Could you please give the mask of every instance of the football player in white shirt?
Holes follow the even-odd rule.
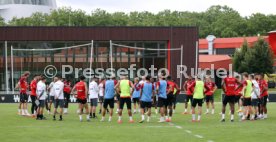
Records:
[[[57,77],[54,77],[53,80],[49,85],[47,91],[48,89],[49,95],[49,109],[48,113],[49,115],[51,111],[51,107],[55,100],[55,97],[54,84],[58,79]]]
[[[95,111],[96,113],[96,109],[98,102],[98,100],[99,88],[95,78],[94,79],[93,78],[89,84],[89,92],[90,108],[90,118],[96,118]]]
[[[64,83],[62,82],[60,77],[54,77],[58,80],[54,83],[53,89],[54,88],[55,99],[55,103],[53,104],[55,104],[54,111],[53,120],[56,120],[56,115],[58,106],[60,109],[60,113],[59,111],[60,117],[59,121],[62,121],[63,118],[62,117],[64,105],[65,104],[64,99],[64,91],[63,93],[64,87]]]
[[[258,82],[256,80],[254,75],[252,74],[249,76],[251,81],[252,81],[253,86],[253,90],[251,94],[251,105],[253,109],[254,113],[255,114],[251,116],[251,120],[256,120],[258,117],[258,98],[260,98],[260,88]]]
[[[43,111],[45,106],[45,102],[47,94],[46,91],[46,86],[45,81],[46,83],[46,79],[43,75],[43,77],[41,77],[41,79],[37,84],[37,99],[39,100],[38,107],[37,120],[41,120],[46,119],[43,115]]]
[[[142,76],[142,78],[139,82],[140,85],[144,84],[146,81],[146,76]]]
[[[99,114],[101,114],[103,106],[104,94],[104,87],[105,79],[101,79],[100,77],[99,82],[99,86],[98,84],[99,90],[99,103],[100,107]]]

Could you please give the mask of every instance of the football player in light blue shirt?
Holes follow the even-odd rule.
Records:
[[[137,104],[138,106],[138,110],[139,108],[140,97],[140,93],[141,85],[143,84],[139,84],[139,78],[135,78],[134,81],[135,85],[134,83],[134,87],[135,87],[132,95],[132,99],[134,106],[134,115],[137,111]]]
[[[164,81],[164,77],[163,75],[159,75],[159,80],[156,85],[156,87],[158,98],[158,106],[160,109],[160,115],[161,115],[159,123],[160,122],[165,122],[165,117],[164,119],[165,113],[165,107],[167,100],[167,92],[166,94],[167,83],[165,79]]]
[[[150,120],[151,112],[152,101],[152,97],[154,94],[154,85],[150,82],[150,78],[152,77],[148,76],[146,77],[146,81],[142,84],[141,89],[140,95],[141,97],[141,112],[142,118],[140,122],[138,123],[143,123],[145,119],[145,109],[146,107],[148,111],[147,114],[148,115],[147,122],[151,121]]]

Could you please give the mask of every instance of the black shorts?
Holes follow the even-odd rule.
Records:
[[[55,102],[55,96],[49,96],[49,100],[53,102]]]
[[[158,106],[157,105],[157,99],[156,101],[157,97],[158,96],[153,96],[152,107]]]
[[[54,107],[55,105],[55,108],[61,107],[59,108],[64,108],[64,102],[65,104],[64,99],[56,99],[54,105],[55,103]]]
[[[77,99],[77,102],[81,104],[86,104],[87,103],[87,99]]]
[[[104,99],[103,104],[103,108],[107,109],[108,105],[110,108],[111,109],[115,108],[114,107],[114,98],[110,98],[112,99]]]
[[[205,99],[207,103],[210,102],[214,102],[214,96],[212,95],[206,95],[206,98]]]
[[[98,98],[92,98],[94,99],[90,99],[90,106],[92,106],[97,107],[98,103]]]
[[[167,102],[167,99],[159,97],[158,98],[157,106],[159,107],[163,107],[166,106]]]
[[[147,102],[141,101],[141,105],[140,106],[142,109],[147,108],[151,108],[152,104],[152,102]]]
[[[201,107],[202,107],[203,101],[203,99],[193,99],[192,103],[192,107],[196,107],[197,105]]]
[[[233,95],[234,96],[229,96],[225,95],[223,101],[223,105],[227,105],[227,103],[231,103],[234,104],[235,100],[235,96]]]
[[[174,95],[173,101],[173,105],[176,105],[177,101],[177,95]]]
[[[174,101],[174,97],[176,97],[172,94],[168,94],[167,97],[166,108],[168,106],[172,106],[172,105]]]
[[[103,103],[104,99],[104,97],[103,96],[99,96],[99,103]]]
[[[235,103],[238,103],[241,97],[242,96],[235,96]]]
[[[43,108],[45,107],[45,100],[39,100],[39,104],[38,107]]]
[[[140,102],[139,98],[132,98],[133,103],[139,103]]]
[[[259,100],[257,99],[252,99],[251,102],[251,106],[257,107],[259,102]]]
[[[260,102],[262,106],[266,106],[267,104],[267,102],[268,96],[265,96],[261,98]]]
[[[28,95],[25,93],[20,93],[20,102],[23,103],[27,103],[28,99]]]
[[[120,109],[123,109],[124,107],[125,102],[127,105],[127,109],[131,109],[131,98],[120,98]]]
[[[244,98],[243,101],[243,106],[251,106],[251,98]]]
[[[70,98],[70,93],[64,92],[64,98],[65,100],[69,100]]]
[[[190,100],[191,103],[193,100],[193,95],[186,95],[185,101],[187,104]]]
[[[157,101],[157,96],[155,96],[157,95],[153,96],[153,103],[156,103]]]
[[[120,101],[120,96],[121,95],[117,94],[114,96],[116,97],[116,101]]]

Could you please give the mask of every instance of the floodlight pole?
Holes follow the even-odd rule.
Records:
[[[111,65],[111,69],[113,69],[113,63],[112,50],[112,40],[110,40],[110,59]]]
[[[9,90],[9,86],[8,83],[9,85],[8,76],[8,60],[7,62],[8,58],[7,55],[8,57],[7,50],[7,41],[5,41],[5,65],[6,75],[5,80],[6,78],[5,82],[6,80],[6,92],[10,91]]]
[[[89,82],[91,82],[91,76],[92,66],[93,54],[93,50],[94,48],[93,43],[94,43],[92,39],[91,41],[91,45],[90,58],[90,75]]]
[[[198,71],[198,40],[196,43],[196,57],[195,70],[195,75],[197,75]]]
[[[13,47],[11,44],[11,83],[12,87],[11,85],[12,93],[14,93],[14,72],[13,63],[14,65],[13,56]]]
[[[180,60],[181,67],[182,69],[183,63],[183,45],[181,45],[181,62]],[[182,88],[182,80],[183,76],[181,74],[180,79],[180,88]]]

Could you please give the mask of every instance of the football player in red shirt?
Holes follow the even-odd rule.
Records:
[[[240,115],[242,115],[242,103],[241,97],[242,95],[243,85],[240,83],[236,83],[236,88],[237,88],[239,89],[236,89],[235,98],[235,103],[238,103],[238,108],[239,108],[238,112],[241,113]],[[238,82],[241,82],[241,80],[240,76],[236,76],[235,78],[236,78]],[[241,86],[241,87],[238,86],[242,85]]]
[[[38,78],[39,80],[39,75],[34,75],[34,77],[30,84],[31,94],[30,93],[32,103],[31,110],[32,115],[35,116],[36,116],[36,113],[35,113],[37,109],[38,106],[37,106],[35,102],[37,98],[36,90],[37,86]]]
[[[172,106],[174,101],[174,97],[175,97],[173,93],[175,88],[176,88],[175,83],[172,81],[171,76],[168,76],[167,79],[167,104],[165,106],[165,110],[166,122],[171,122],[173,111]],[[168,111],[169,109],[169,113]]]
[[[28,85],[27,80],[30,74],[30,73],[31,72],[27,71],[20,77],[19,81],[16,86],[15,89],[19,88],[20,92],[20,101],[19,105],[18,112],[20,115],[24,115],[25,117],[25,115],[30,116],[29,112],[28,114],[27,105],[28,98],[27,91],[29,86]]]
[[[260,101],[261,99],[261,109],[260,109],[261,111],[260,118],[262,118],[266,119],[267,117],[267,108],[268,92],[268,84],[266,80],[264,80],[264,74],[261,74],[260,77],[259,81],[261,92]]]
[[[177,101],[177,97],[179,94],[181,90],[180,88],[175,81],[176,80],[172,80],[175,84],[175,88],[173,93],[174,95],[173,108],[173,113],[175,113]]]
[[[83,121],[82,117],[83,109],[84,107],[86,112],[87,117],[87,121],[90,121],[89,111],[87,101],[88,88],[86,82],[85,83],[85,78],[84,76],[80,76],[79,79],[81,80],[77,83],[76,83],[72,90],[71,94],[74,94],[75,90],[76,92],[75,96],[77,99],[78,104],[79,102],[78,114],[79,112],[79,118],[81,122]]]
[[[214,105],[214,92],[216,91],[217,87],[215,83],[211,81],[213,80],[209,77],[211,76],[207,76],[206,78],[205,87],[206,85],[208,89],[204,92],[206,97],[205,99],[206,101],[206,105],[207,109],[205,114],[209,114],[209,109],[210,101],[212,106],[212,110],[211,114],[214,114],[214,108],[215,110]]]
[[[68,112],[69,103],[70,99],[71,85],[71,81],[69,79],[65,79],[64,84],[64,91],[63,89],[64,93],[64,98],[65,102],[64,109],[64,114],[67,114]]]
[[[229,103],[231,111],[231,122],[234,122],[234,110],[235,112],[234,106],[236,90],[236,84],[239,83],[237,79],[232,76],[229,72],[227,77],[223,79],[222,87],[223,91],[225,94],[223,101],[222,112],[222,117],[221,122],[225,122],[225,111],[227,103]]]
[[[187,82],[186,80],[183,86],[184,91],[186,91],[186,97],[185,101],[186,99],[185,104],[185,109],[183,113],[184,114],[188,114],[187,110],[188,106],[188,104],[189,100],[192,105],[193,95],[194,87],[193,89],[192,85],[194,81],[192,77],[192,76],[189,75]]]

